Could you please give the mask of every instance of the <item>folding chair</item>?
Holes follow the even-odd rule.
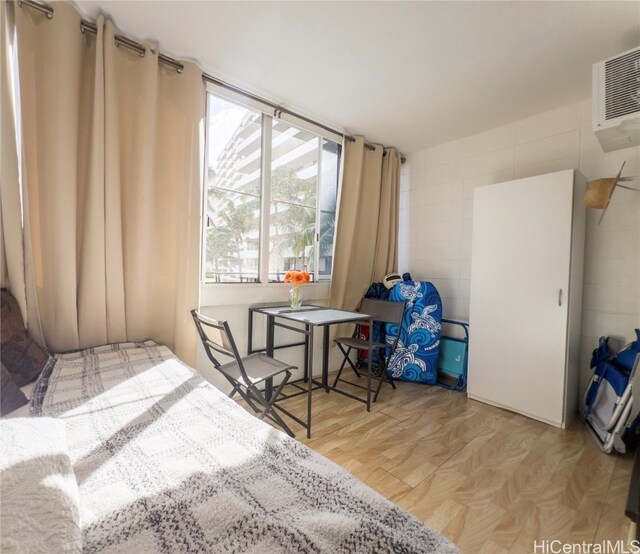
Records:
[[[397,325],[398,329],[395,337],[389,336],[387,343],[374,341],[372,345],[372,351],[368,352],[368,357],[370,361],[375,350],[379,352],[376,374],[373,373],[374,364],[372,364],[372,377],[379,379],[378,384],[373,401],[376,402],[383,382],[385,381],[391,384],[395,390],[395,384],[386,371],[387,362],[393,354],[398,343],[400,326],[402,322],[405,309],[405,302],[393,302],[368,298],[362,298],[360,306],[360,312],[373,316],[373,323]],[[347,363],[359,378],[361,376],[350,356],[351,350],[368,351],[369,347],[369,341],[360,337],[360,326],[359,324],[351,337],[340,337],[333,340],[342,352],[344,357],[333,384],[333,389],[341,381],[360,388],[366,388],[354,383],[340,378]],[[373,329],[368,330],[372,333]]]
[[[605,453],[610,453],[614,450],[625,454],[627,447],[626,440],[630,439],[637,425],[636,421],[640,415],[640,329],[636,329],[638,340],[623,347],[615,356],[609,351],[608,339],[600,338],[600,346],[593,352],[592,365],[595,369],[592,379],[585,393],[582,419],[599,446]]]
[[[240,356],[227,321],[219,321],[205,317],[196,310],[192,310],[191,314],[206,353],[216,369],[226,378],[233,388],[228,397],[232,398],[237,391],[261,420],[267,417],[278,425],[291,437],[295,435],[275,410],[276,404],[291,376],[291,370],[297,367],[282,362],[262,353],[255,353],[245,357]],[[281,374],[285,375],[276,390],[272,392],[273,378]],[[217,359],[214,351],[234,360],[224,364]],[[265,383],[265,393],[258,388],[261,383]]]

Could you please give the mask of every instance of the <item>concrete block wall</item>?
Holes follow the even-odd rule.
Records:
[[[640,148],[630,148],[605,154],[591,129],[591,103],[589,99],[408,155],[402,170],[400,200],[399,271],[411,271],[413,278],[433,281],[443,297],[444,316],[468,320],[471,261],[471,237],[474,189],[489,184],[571,168],[579,169],[588,180],[617,174],[622,162],[626,161],[624,175],[640,175]],[[600,211],[588,210],[586,238],[581,351],[581,388],[585,387],[590,375],[588,364],[591,352],[601,335],[613,336],[620,342],[632,340],[634,328],[640,327],[640,194],[618,188],[601,225],[596,226]]]

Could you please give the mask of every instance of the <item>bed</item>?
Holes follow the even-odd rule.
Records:
[[[253,552],[346,552],[459,552],[453,544],[319,454],[249,414],[172,354],[168,348],[150,341],[106,346],[56,356],[55,363],[47,366],[37,381],[30,408],[31,416],[59,425],[49,436],[63,424],[69,463],[77,486],[77,514],[83,552]],[[61,466],[60,473],[68,479],[69,469]],[[78,542],[70,541],[70,551],[77,551]]]

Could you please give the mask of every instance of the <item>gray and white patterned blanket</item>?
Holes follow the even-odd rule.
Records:
[[[194,552],[298,553],[303,552],[357,553],[366,552],[457,552],[456,546],[322,456],[255,418],[177,359],[168,348],[149,342],[107,346],[59,356],[50,373],[40,377],[31,413],[64,419],[72,462],[79,489],[84,552]]]

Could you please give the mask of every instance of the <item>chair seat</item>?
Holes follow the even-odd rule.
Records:
[[[270,357],[262,353],[255,353],[243,358],[242,361],[247,375],[252,384],[256,384],[273,377],[287,370],[296,368],[296,366],[290,365]],[[233,380],[240,383],[244,386],[249,385],[244,381],[237,363],[233,361],[218,367],[219,371],[226,375]]]
[[[296,369],[296,366],[284,363],[262,353],[255,353],[243,358],[239,353],[227,321],[221,321],[206,317],[194,309],[191,314],[206,353],[213,365],[233,387],[229,395],[231,399],[237,392],[256,414],[259,419],[267,418],[279,425],[289,436],[294,437],[294,433],[274,408],[279,409],[296,421],[304,425],[302,421],[276,404],[291,376],[291,369]],[[217,358],[219,354],[234,360],[222,365]],[[273,378],[278,375],[282,376],[274,391]],[[257,385],[265,381],[264,391],[260,390]]]
[[[385,343],[382,335],[370,343],[367,339],[357,338],[363,325],[357,326],[353,336],[336,338],[335,341],[344,356],[333,383],[333,389],[337,390],[338,381],[342,381],[351,385],[361,386],[340,378],[347,364],[353,371],[357,377],[361,377],[359,370],[365,367],[367,372],[367,386],[363,387],[367,392],[367,410],[370,410],[370,400],[371,388],[370,377],[376,377],[379,381],[373,400],[376,402],[383,382],[388,382],[395,390],[396,386],[391,376],[386,371],[387,362],[392,356],[398,344],[399,336],[393,337],[391,344]],[[360,310],[362,314],[369,314],[370,321],[375,325],[393,324],[397,326],[401,324],[405,309],[405,302],[391,302],[378,299],[363,297],[360,304]],[[371,355],[364,359],[353,361],[351,357],[351,350],[368,351],[371,345]],[[369,330],[371,334],[375,331],[375,327]],[[373,339],[375,335],[370,334],[368,338]],[[368,323],[367,327],[374,327]]]
[[[341,337],[334,339],[334,342],[347,346],[347,347],[362,350],[368,350],[369,346],[369,341],[364,339],[357,338],[351,337]],[[374,341],[372,344],[372,349],[381,349],[390,347],[387,344]]]

